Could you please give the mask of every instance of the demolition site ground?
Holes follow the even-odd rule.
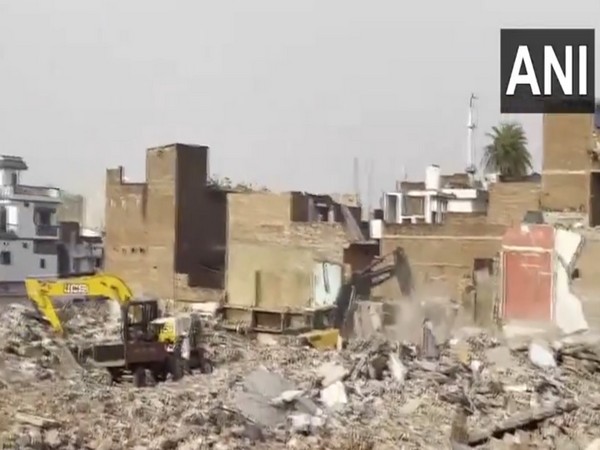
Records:
[[[28,305],[7,305],[0,318],[0,448],[11,449],[317,449],[396,449],[499,448],[600,449],[600,395],[597,388],[600,377],[600,341],[590,333],[559,339],[510,339],[472,327],[456,327],[441,338],[435,338],[437,324],[424,328],[425,342],[391,340],[376,335],[368,339],[351,339],[338,349],[316,350],[292,337],[272,336],[267,340],[223,332],[214,327],[207,330],[206,343],[216,367],[212,374],[192,374],[178,381],[168,381],[137,389],[129,383],[107,385],[98,370],[77,365],[69,349],[74,343],[107,338],[119,331],[103,314],[82,312],[70,321],[66,339],[57,339],[46,325],[31,317]]]

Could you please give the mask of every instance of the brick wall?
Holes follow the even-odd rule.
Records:
[[[489,203],[487,215],[489,223],[502,224],[509,226],[522,222],[523,217],[528,210],[540,210],[540,195],[541,187],[539,183],[529,182],[498,182],[491,185],[489,191]]]
[[[342,226],[336,223],[303,223],[291,221],[292,199],[291,194],[257,193],[235,193],[228,196],[228,231],[226,285],[228,302],[235,305],[258,306],[274,309],[285,307],[299,308],[306,306],[311,294],[311,280],[314,266],[317,261],[325,261],[343,264],[344,247],[348,242]],[[267,299],[268,304],[256,305],[257,297]],[[262,292],[257,296],[257,290]]]
[[[483,212],[465,213],[459,213],[451,212],[444,215],[444,221],[447,226],[453,225],[457,226],[464,225],[482,225],[487,223],[487,214]]]
[[[203,299],[202,283],[188,283],[196,275],[194,268],[207,252],[207,239],[203,238],[207,220],[221,221],[221,228],[225,229],[225,212],[223,207],[222,218],[211,214],[212,210],[206,207],[205,185],[196,180],[206,176],[207,147],[176,145],[148,149],[146,157],[146,183],[127,183],[123,181],[123,168],[108,169],[106,181],[106,236],[105,245],[106,257],[105,264],[106,270],[124,278],[138,295],[143,293],[168,299],[176,299],[179,293],[189,299],[196,293],[198,301]],[[179,275],[183,275],[189,286],[184,288]],[[225,231],[223,237],[221,245],[224,261],[224,245]]]
[[[501,249],[501,239],[506,227],[502,225],[475,223],[447,223],[440,225],[388,225],[381,241],[381,255],[386,254],[398,247],[404,248],[411,267],[418,295],[448,295],[458,298],[461,279],[471,276],[475,259],[493,258]],[[390,299],[399,298],[401,294],[397,282],[393,279],[376,288],[374,295]]]
[[[544,145],[541,204],[543,209],[558,211],[583,209],[586,213],[589,206],[589,171],[593,168],[599,168],[598,163],[593,163],[588,153],[592,147],[593,115],[562,114],[545,114],[543,120],[543,131]]]

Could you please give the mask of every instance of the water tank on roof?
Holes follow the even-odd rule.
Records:
[[[426,168],[425,181],[425,186],[427,190],[440,190],[440,180],[441,178],[440,167],[436,165],[431,165]]]

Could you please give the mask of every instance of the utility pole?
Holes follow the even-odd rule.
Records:
[[[475,164],[475,151],[473,139],[474,131],[476,127],[474,120],[474,102],[478,99],[476,95],[472,93],[470,97],[469,104],[469,108],[467,128],[467,163],[466,172],[469,176],[471,182],[473,182],[475,175],[477,171]]]

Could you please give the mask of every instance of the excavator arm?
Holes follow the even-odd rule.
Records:
[[[54,330],[60,334],[64,333],[63,325],[56,310],[53,299],[59,297],[97,297],[106,298],[116,301],[122,306],[128,304],[133,298],[132,291],[123,280],[116,276],[105,274],[94,275],[70,278],[49,279],[29,278],[25,281],[27,294],[41,316],[48,321]]]

